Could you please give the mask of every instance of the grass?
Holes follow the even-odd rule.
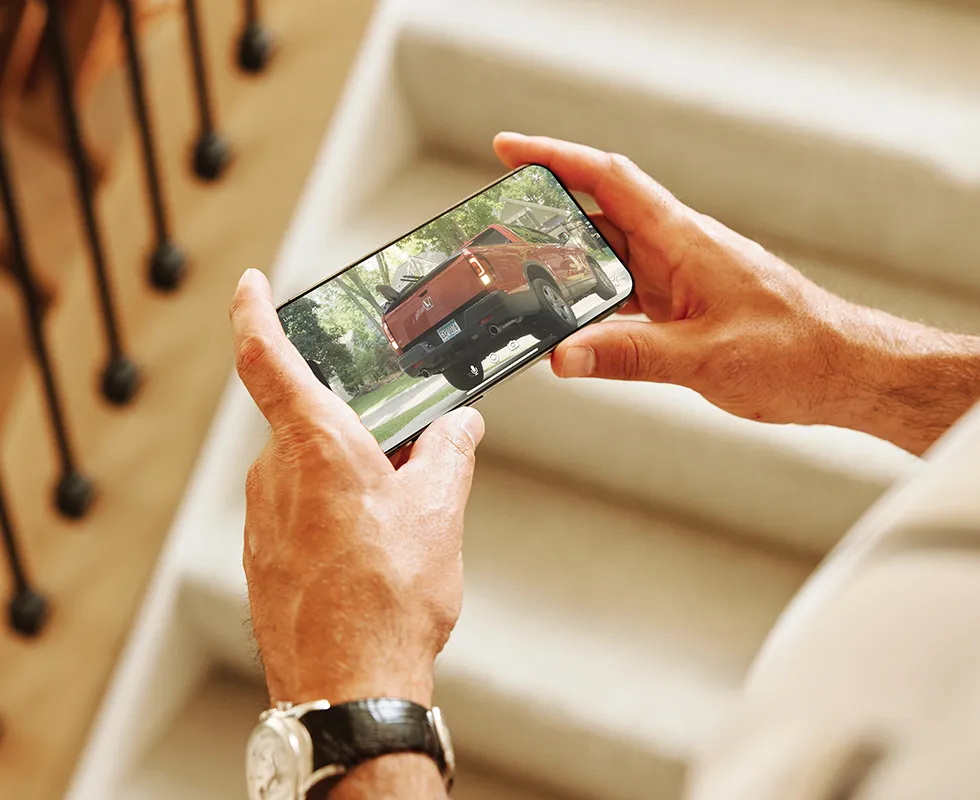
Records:
[[[420,380],[404,374],[373,391],[361,396],[351,398],[348,403],[359,415],[401,391],[410,387]]]
[[[383,443],[396,434],[422,413],[457,391],[454,387],[447,385],[444,389],[427,398],[425,402],[411,408],[371,431],[374,436],[379,442]]]

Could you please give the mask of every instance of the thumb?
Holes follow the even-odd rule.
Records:
[[[619,380],[637,380],[665,383],[686,384],[697,362],[693,344],[694,338],[687,322],[656,323],[636,321],[611,321],[588,327],[569,337],[557,347],[552,357],[552,366],[556,375],[563,378],[582,377],[594,377]]]
[[[485,427],[482,415],[473,408],[465,407],[456,410],[436,420],[421,435],[413,446],[409,459],[398,472],[410,478],[419,477],[430,487],[443,486],[453,494],[461,496],[463,500],[468,496],[475,464],[475,451],[484,435]]]

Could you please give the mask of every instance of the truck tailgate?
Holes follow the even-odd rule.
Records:
[[[402,349],[449,317],[454,311],[484,291],[484,287],[468,263],[461,256],[446,267],[434,273],[420,284],[416,289],[394,308],[383,316],[391,335]]]

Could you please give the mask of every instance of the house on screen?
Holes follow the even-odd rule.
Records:
[[[565,234],[570,243],[588,250],[600,249],[604,246],[601,240],[593,235],[591,229],[577,213],[514,198],[501,198],[502,204],[499,214],[501,224],[521,226],[547,234],[562,241]]]

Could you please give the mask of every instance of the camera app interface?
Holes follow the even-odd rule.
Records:
[[[285,331],[320,381],[351,405],[386,451],[397,446],[442,414],[541,353],[627,296],[633,288],[628,272],[571,197],[548,170],[534,165],[519,171],[376,254],[346,270],[279,309]]]

